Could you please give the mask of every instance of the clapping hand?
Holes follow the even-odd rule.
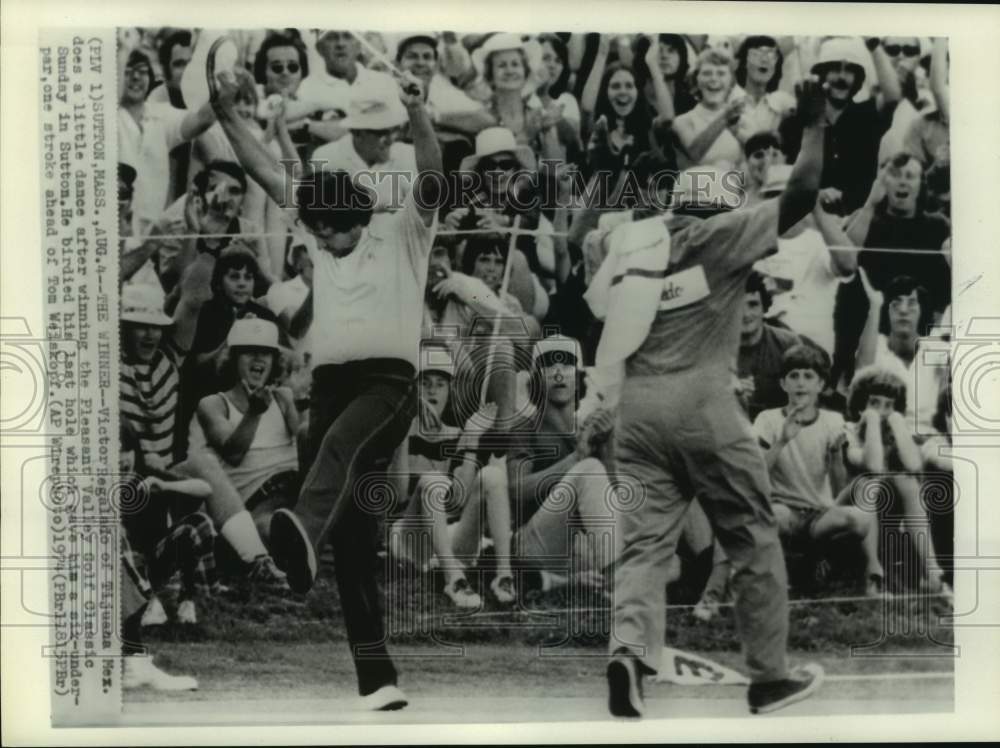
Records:
[[[265,385],[254,389],[244,380],[243,385],[247,393],[248,405],[248,412],[253,415],[260,415],[267,411],[270,405],[273,395],[273,387]]]

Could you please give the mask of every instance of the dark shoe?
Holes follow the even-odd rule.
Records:
[[[772,712],[808,698],[819,688],[823,681],[824,671],[818,664],[810,663],[792,672],[788,678],[778,681],[751,684],[748,691],[748,702],[751,714],[762,714]]]
[[[272,516],[270,527],[270,541],[276,565],[287,575],[288,584],[294,592],[304,593],[310,590],[315,580],[318,566],[315,550],[298,518],[292,511],[283,508],[277,510]]]
[[[290,588],[286,576],[275,564],[274,560],[269,555],[260,555],[252,562],[247,577],[248,581],[256,588],[278,593],[288,592]]]
[[[644,711],[642,676],[638,659],[623,650],[614,655],[606,670],[609,692],[609,710],[612,716],[619,717],[636,718],[641,717]]]

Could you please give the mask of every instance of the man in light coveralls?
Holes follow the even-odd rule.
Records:
[[[732,564],[736,615],[751,683],[748,698],[751,713],[769,712],[805,698],[819,688],[823,669],[811,664],[790,673],[786,661],[788,619],[786,570],[776,524],[769,502],[770,486],[765,460],[733,390],[746,281],[754,262],[776,250],[778,236],[807,216],[815,204],[823,165],[824,93],[820,83],[809,79],[798,89],[798,108],[808,125],[785,193],[749,208],[731,210],[717,199],[712,206],[703,198],[734,193],[734,176],[694,169],[682,176],[680,205],[665,219],[656,217],[621,227],[606,262],[587,297],[599,318],[606,308],[593,295],[607,295],[606,322],[596,360],[611,401],[618,399],[615,452],[618,475],[636,487],[634,507],[620,515],[625,548],[616,574],[614,616],[607,673],[610,713],[624,718],[643,714],[642,678],[656,672],[665,634],[665,593],[667,574],[691,499],[698,496],[709,516],[716,534]]]

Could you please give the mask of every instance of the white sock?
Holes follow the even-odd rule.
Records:
[[[230,517],[221,528],[220,533],[237,552],[243,561],[251,562],[260,555],[267,555],[268,552],[261,539],[255,525],[252,517],[248,511],[244,510]]]

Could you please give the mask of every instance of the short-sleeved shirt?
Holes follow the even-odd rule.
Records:
[[[661,304],[645,341],[626,362],[626,375],[631,376],[658,375],[697,370],[706,374],[715,373],[731,382],[739,347],[742,311],[745,301],[745,284],[755,262],[774,250],[777,244],[778,218],[778,200],[770,199],[755,206],[713,216],[707,219],[677,216],[668,225],[671,235],[670,264],[663,270],[664,282]]]
[[[137,175],[134,187],[133,208],[140,233],[146,233],[149,224],[153,222],[165,208],[169,198],[170,174],[169,155],[171,150],[184,141],[182,126],[187,112],[173,108],[168,104],[148,104],[144,106],[140,125],[125,108],[118,108],[118,160],[135,168]]]
[[[377,196],[375,210],[380,211],[390,211],[399,210],[411,190],[418,171],[413,145],[396,141],[390,146],[388,161],[368,166],[353,146],[353,137],[349,134],[336,141],[321,146],[314,151],[311,160],[324,170],[329,171],[342,170],[357,178],[360,184],[373,190]]]
[[[855,275],[840,276],[833,267],[831,253],[819,232],[810,228],[793,238],[778,238],[778,252],[756,263],[755,269],[773,278],[777,287],[773,293],[773,302],[767,316],[779,320],[795,332],[815,342],[832,355],[835,339],[833,318],[838,285],[851,281]]]
[[[168,464],[174,464],[175,431],[180,385],[179,367],[183,362],[183,356],[166,336],[149,363],[141,363],[122,359],[119,371],[121,415],[139,438],[140,447],[144,456],[157,455],[167,460]]]
[[[305,241],[314,266],[313,295],[313,327],[324,332],[312,336],[314,365],[337,364],[373,358],[391,358],[404,360],[417,367],[429,254],[438,225],[436,215],[430,228],[425,225],[412,192],[399,212],[375,217],[364,230],[354,250],[345,257],[335,257],[332,253],[318,248],[314,237],[306,234]]]
[[[770,471],[773,501],[799,508],[810,509],[825,509],[833,506],[833,498],[829,476],[834,460],[840,459],[842,445],[845,439],[845,423],[841,414],[819,408],[816,421],[802,427],[794,438],[783,447]],[[783,408],[763,410],[754,421],[754,429],[763,447],[768,450],[780,437],[786,416]]]
[[[787,398],[780,384],[782,372],[782,362],[785,351],[802,341],[794,332],[764,323],[760,340],[754,346],[740,346],[738,357],[738,375],[742,377],[753,376],[755,390],[749,404],[749,413],[752,419],[763,409],[774,408],[786,402]]]

